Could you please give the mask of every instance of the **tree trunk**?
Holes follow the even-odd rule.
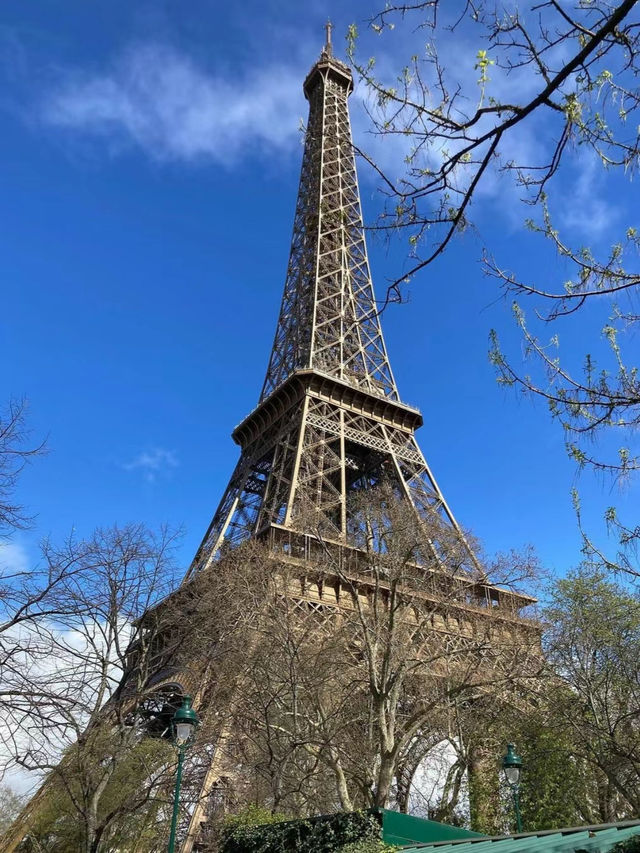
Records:
[[[95,845],[94,847],[96,828],[96,818],[92,807],[90,807],[86,816],[85,823],[85,853],[95,853]]]
[[[374,794],[374,805],[378,807],[386,807],[388,800],[394,776],[395,764],[395,756],[392,754],[382,754],[380,766],[377,776],[377,782]]]
[[[98,853],[101,840],[102,836],[104,832],[104,827],[95,828],[93,841],[90,848],[90,853]]]
[[[349,794],[347,780],[339,757],[332,752],[331,760],[336,779],[336,786],[342,810],[348,812],[353,811],[353,805]]]
[[[96,788],[92,794],[86,816],[86,853],[97,853],[99,846],[101,837],[104,831],[104,826],[99,827],[97,818],[100,799],[105,790],[113,771],[110,769],[105,772]]]

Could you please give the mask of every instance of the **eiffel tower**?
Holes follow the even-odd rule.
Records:
[[[368,261],[348,107],[353,85],[350,69],[332,55],[331,28],[328,23],[326,45],[304,82],[303,91],[309,102],[309,114],[288,269],[274,342],[258,406],[233,431],[233,439],[241,448],[240,459],[186,578],[209,567],[225,545],[233,546],[250,537],[270,536],[294,547],[297,532],[313,529],[327,541],[349,545],[350,507],[357,492],[383,479],[393,480],[419,514],[438,513],[463,536],[417,444],[414,433],[423,423],[420,411],[400,401],[384,342]]]
[[[233,439],[241,447],[240,458],[185,579],[186,584],[214,566],[220,555],[251,537],[267,540],[275,553],[289,556],[310,567],[314,561],[314,541],[335,548],[344,567],[350,554],[356,559],[352,510],[363,490],[391,482],[396,492],[407,500],[420,520],[436,516],[442,527],[454,533],[468,554],[468,564],[481,572],[481,567],[443,496],[416,441],[415,432],[424,422],[418,409],[401,402],[385,346],[368,260],[348,106],[354,80],[348,67],[333,56],[329,23],[324,48],[302,85],[309,112],[288,268],[272,351],[257,407],[233,430]],[[204,849],[197,840],[207,820],[207,800],[218,784],[220,770],[215,758],[204,776],[181,853]],[[489,609],[504,605],[512,618],[534,599],[496,588],[481,579],[474,592]],[[438,560],[438,542],[429,542]],[[305,593],[289,593],[302,600]]]

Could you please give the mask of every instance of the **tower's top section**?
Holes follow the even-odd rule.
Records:
[[[327,375],[362,391],[397,402],[398,396],[383,340],[368,262],[348,107],[348,97],[354,87],[350,69],[332,55],[331,25],[327,23],[325,47],[304,82],[304,92],[309,104],[309,114],[288,269],[274,344],[260,400],[264,400],[297,371],[313,371]]]
[[[353,89],[353,81],[350,69],[342,62],[336,59],[333,54],[332,35],[333,25],[329,19],[325,25],[326,36],[325,43],[319,59],[313,67],[304,82],[303,89],[306,97],[310,100],[310,94],[312,90],[322,77],[323,72],[328,73],[332,79],[338,81],[345,87],[348,95]]]

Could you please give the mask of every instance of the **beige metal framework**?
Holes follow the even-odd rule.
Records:
[[[441,492],[416,442],[415,432],[423,423],[420,411],[401,402],[388,359],[369,270],[347,101],[354,86],[349,68],[332,56],[329,30],[326,47],[303,83],[309,114],[288,269],[274,342],[258,406],[235,429],[232,436],[241,449],[240,459],[185,580],[194,580],[197,574],[212,566],[223,548],[257,536],[265,540],[276,560],[295,563],[300,573],[286,592],[300,612],[301,620],[329,621],[346,603],[337,593],[346,575],[360,588],[356,523],[359,492],[383,482],[407,500],[421,519],[436,514],[446,525],[429,524],[429,531],[452,528],[476,569],[480,568]],[[499,608],[502,622],[520,624],[519,611],[533,600],[492,586],[477,571],[460,580],[460,614],[447,615],[444,604],[435,606],[429,638],[447,644],[448,650],[464,646]],[[222,719],[211,761],[193,785],[200,790],[181,847],[182,853],[208,848],[204,840],[212,793],[229,772],[224,744],[232,734],[233,696]],[[328,573],[320,569],[327,547],[339,569]],[[446,543],[429,540],[435,567]],[[415,635],[417,645],[428,638]]]
[[[272,352],[258,407],[234,430],[233,437],[242,449],[241,457],[187,576],[208,567],[225,542],[232,545],[276,527],[317,532],[336,543],[349,544],[350,504],[355,493],[382,480],[393,481],[421,515],[435,511],[459,529],[415,440],[414,432],[422,423],[421,412],[400,402],[383,339],[368,262],[347,101],[353,87],[350,70],[332,56],[329,37],[322,53],[303,84],[309,104],[309,116],[287,276]]]

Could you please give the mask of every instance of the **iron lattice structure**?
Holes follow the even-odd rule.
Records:
[[[187,576],[208,566],[225,543],[232,545],[275,528],[291,531],[317,531],[326,539],[349,545],[350,503],[357,492],[384,479],[394,481],[420,515],[436,512],[460,530],[413,436],[423,422],[420,412],[400,401],[383,338],[368,261],[348,107],[353,84],[350,70],[332,56],[330,38],[303,85],[309,104],[309,115],[287,275],[273,347],[258,407],[234,430],[233,439],[242,447],[241,457]]]

